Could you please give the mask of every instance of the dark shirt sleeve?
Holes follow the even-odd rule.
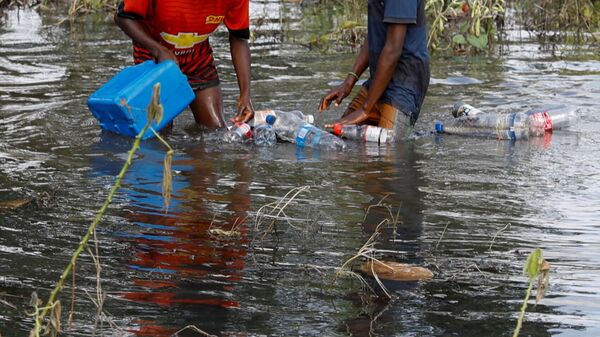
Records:
[[[419,0],[389,0],[385,2],[384,17],[383,22],[388,23],[411,24],[417,24],[417,15],[419,4]]]

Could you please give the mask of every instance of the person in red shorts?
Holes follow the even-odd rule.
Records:
[[[253,111],[250,94],[250,53],[248,44],[249,32],[249,0],[213,0],[209,1],[177,0],[124,0],[119,5],[115,18],[116,23],[133,41],[133,56],[136,64],[149,60],[159,62],[171,60],[177,63],[196,93],[196,99],[190,104],[196,123],[212,128],[220,128],[225,126],[221,89],[212,49],[209,43],[209,36],[223,22],[228,29],[231,54],[240,90],[236,115],[233,121],[247,121],[253,117]]]

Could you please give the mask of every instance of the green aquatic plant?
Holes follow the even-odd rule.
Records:
[[[50,310],[50,321],[47,327],[47,331],[53,334],[60,332],[60,301],[56,300],[58,295],[62,289],[69,275],[74,269],[77,260],[88,244],[92,236],[95,236],[96,228],[104,215],[121,185],[122,180],[132,163],[134,155],[139,148],[142,137],[149,128],[168,149],[167,156],[165,160],[165,175],[163,175],[163,195],[165,198],[164,210],[168,210],[170,196],[170,178],[166,178],[167,174],[170,177],[171,167],[170,165],[173,151],[166,141],[159,136],[151,126],[152,120],[159,124],[163,117],[163,108],[160,102],[160,83],[156,83],[153,88],[152,98],[147,110],[148,114],[147,123],[137,135],[132,147],[128,153],[128,156],[109,193],[104,203],[89,227],[73,254],[69,263],[61,275],[56,285],[52,291],[44,307],[40,307],[42,302],[36,298],[34,305],[35,309],[35,325],[29,336],[39,337],[45,317]],[[167,190],[165,192],[165,184],[169,183]]]
[[[491,48],[499,38],[499,33],[503,29],[505,6],[504,0],[427,0],[425,5],[429,26],[428,46],[432,51],[452,49],[456,53],[475,53]]]
[[[536,279],[538,279],[538,287],[536,297],[536,304],[544,297],[549,281],[549,272],[550,266],[548,262],[543,259],[543,250],[537,247],[529,256],[524,266],[523,271],[524,274],[529,277],[529,284],[521,309],[520,314],[517,321],[517,325],[512,336],[517,337],[519,334],[527,307],[528,302]]]

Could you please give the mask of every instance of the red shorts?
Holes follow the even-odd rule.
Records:
[[[216,86],[220,83],[215,62],[213,58],[213,52],[207,40],[195,48],[177,50],[170,49],[176,55],[181,71],[187,76],[190,86],[195,90],[201,90]],[[148,60],[154,60],[150,52],[134,42],[133,47],[133,54],[135,65]]]

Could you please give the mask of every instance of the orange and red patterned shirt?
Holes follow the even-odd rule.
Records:
[[[218,27],[223,22],[231,33],[238,37],[247,39],[249,35],[249,0],[125,0],[119,5],[118,16],[140,20],[152,37],[171,50],[177,57],[182,70],[193,83],[194,76],[206,79],[218,79],[211,49],[208,43],[208,38]],[[134,43],[134,62],[139,63],[153,58],[150,52],[139,45]]]

